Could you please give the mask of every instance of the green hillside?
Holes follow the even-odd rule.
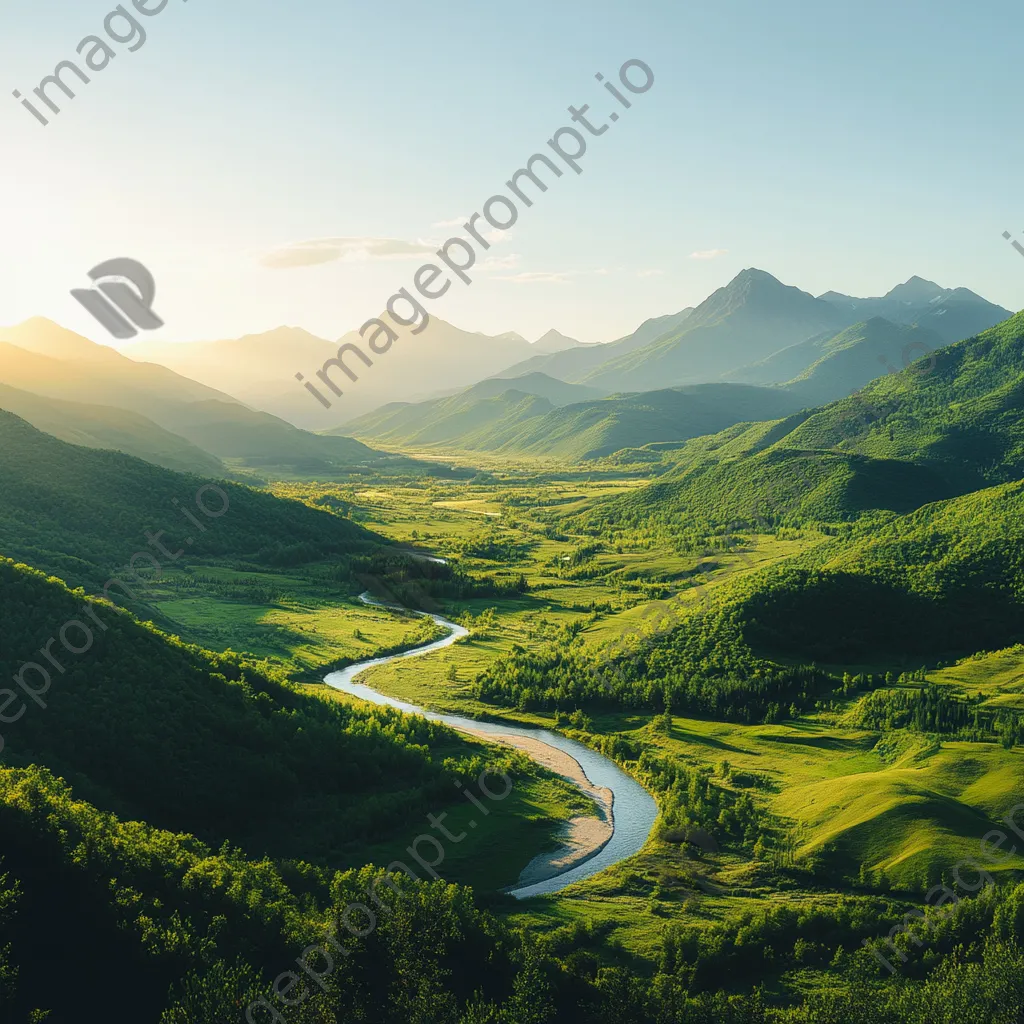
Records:
[[[133,552],[149,550],[157,557],[158,549],[147,545],[147,532],[167,531],[163,541],[169,550],[185,550],[198,557],[230,555],[266,561],[307,561],[327,556],[343,557],[375,548],[379,540],[351,521],[230,482],[216,483],[228,497],[229,509],[220,518],[206,518],[195,505],[196,494],[207,482],[200,477],[178,474],[120,453],[81,448],[55,439],[9,413],[0,412],[0,477],[6,482],[0,497],[0,553],[60,576],[75,586],[99,589],[123,567]],[[223,502],[214,490],[202,499],[212,512],[220,512]],[[178,509],[185,508],[206,528],[204,533]],[[144,576],[151,571],[152,562],[142,559],[137,562]]]
[[[529,425],[503,446],[506,451],[553,455],[579,460],[600,458],[622,449],[666,441],[676,441],[716,432],[735,423],[767,419],[796,410],[803,403],[777,390],[722,384],[688,386],[609,398],[601,401],[575,404],[550,412],[539,422]]]
[[[938,334],[916,326],[898,325],[879,317],[848,327],[837,334],[828,333],[788,347],[759,362],[729,373],[729,379],[758,385],[779,384],[802,397],[808,405],[821,404],[846,396],[886,373],[897,372],[926,353],[942,347],[947,343]]]
[[[175,471],[219,476],[225,473],[224,465],[217,458],[181,437],[163,429],[142,415],[117,408],[51,399],[0,384],[0,409],[17,415],[43,431],[70,443],[87,447],[117,450]]]
[[[452,396],[419,403],[392,403],[326,433],[333,435],[348,433],[375,439],[380,442],[409,444],[413,446],[443,444],[472,448],[504,443],[494,439],[488,440],[490,430],[496,439],[517,423],[564,405],[603,396],[600,390],[562,382],[539,372],[517,378],[490,378]]]
[[[430,446],[516,455],[539,455],[581,461],[603,457],[622,449],[669,441],[679,441],[721,430],[740,421],[762,420],[794,411],[802,406],[801,400],[780,390],[729,384],[708,384],[619,396],[555,406],[552,400],[512,388],[494,397],[477,397],[477,388],[447,399],[411,406],[389,407],[347,425],[344,429],[375,442],[417,448]]]
[[[427,755],[425,745],[439,741],[437,728],[386,711],[367,713],[300,694],[254,666],[182,645],[105,603],[93,604],[89,615],[82,612],[83,594],[5,559],[0,564],[0,608],[5,627],[0,669],[9,680],[65,622],[78,619],[93,633],[89,650],[76,657],[56,645],[55,655],[64,672],[52,668],[50,686],[40,672],[31,669],[22,676],[39,701],[17,691],[25,712],[2,730],[7,764],[39,763],[55,771],[107,809],[169,828],[242,843],[255,851],[302,852],[294,843],[297,829],[324,854],[394,824],[423,797],[422,785],[439,797],[443,774]],[[70,635],[76,648],[88,645],[88,634],[76,627]]]
[[[422,472],[424,467],[411,460],[376,452],[348,437],[326,437],[301,430],[274,416],[248,408],[227,395],[154,364],[136,362],[44,320],[34,320],[3,333],[0,342],[0,383],[53,399],[113,407],[141,415],[219,459],[230,462],[236,468],[298,476],[338,476],[378,467],[398,472]]]
[[[906,512],[927,503],[1019,477],[1024,470],[1024,450],[1020,411],[1024,386],[1024,314],[1019,314],[974,338],[945,347],[898,373],[881,377],[853,396],[783,420],[695,441],[670,456],[674,466],[664,479],[650,489],[623,497],[595,514],[607,523],[637,523],[647,516],[664,523],[685,515],[724,525],[732,520],[782,522],[847,520],[873,509]]]

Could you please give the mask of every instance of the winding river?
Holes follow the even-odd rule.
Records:
[[[357,682],[356,678],[372,667],[407,658],[418,657],[450,646],[469,633],[465,628],[436,614],[429,614],[430,619],[450,632],[444,638],[400,654],[360,662],[324,677],[327,685],[365,700],[415,714],[477,737],[482,733],[497,736],[528,736],[575,759],[593,786],[606,788],[612,792],[614,829],[611,838],[595,855],[560,874],[537,883],[508,890],[510,894],[520,899],[557,892],[569,885],[592,876],[638,852],[645,843],[653,827],[657,814],[657,805],[649,793],[609,759],[585,746],[550,730],[521,725],[508,725],[476,720],[461,716],[436,713],[382,694],[368,686]],[[375,601],[366,593],[360,600],[379,607],[391,607]]]

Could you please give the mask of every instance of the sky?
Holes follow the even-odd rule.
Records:
[[[966,286],[1015,311],[1024,305],[1024,260],[1001,235],[1005,229],[1024,243],[1022,91],[1019,54],[1024,14],[1018,2],[741,0],[621,3],[454,0],[368,4],[345,0],[170,0],[158,14],[134,15],[147,34],[140,47],[125,19],[113,19],[112,60],[65,100],[44,128],[10,93],[29,97],[60,60],[75,59],[80,40],[104,32],[111,0],[1,1],[0,64],[8,92],[0,106],[3,158],[0,162],[0,325],[43,314],[97,341],[112,340],[70,294],[96,264],[120,256],[144,262],[156,279],[155,311],[166,325],[147,338],[171,341],[235,337],[287,324],[333,339],[376,315],[446,240],[535,153],[587,102],[600,136],[588,138],[579,176],[568,167],[507,232],[491,231],[492,246],[469,275],[427,306],[431,313],[468,330],[538,337],[551,327],[584,341],[607,341],[629,333],[645,319],[696,304],[745,267],[758,267],[806,291],[878,295],[916,273],[948,287]],[[655,81],[643,95],[624,92],[618,70],[629,59],[647,63]],[[599,72],[631,100],[628,111],[594,78]]]

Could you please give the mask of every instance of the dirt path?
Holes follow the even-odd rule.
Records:
[[[611,790],[593,785],[578,762],[570,755],[527,735],[498,735],[466,729],[485,741],[504,743],[526,752],[532,759],[575,785],[594,802],[599,816],[578,816],[564,823],[558,849],[536,855],[521,873],[515,887],[532,885],[556,876],[588,860],[600,852],[612,837],[614,830],[613,795]]]

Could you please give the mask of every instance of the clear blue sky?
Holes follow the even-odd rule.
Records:
[[[15,88],[27,94],[88,34],[101,33],[110,0],[53,0],[4,6],[0,50],[5,100],[0,104],[3,288],[0,324],[43,313],[97,338],[103,335],[67,294],[94,264],[115,256],[137,256],[153,270],[166,339],[234,336],[289,322],[333,338],[378,312],[394,289],[407,285],[423,258],[373,258],[356,246],[346,259],[291,269],[267,269],[260,259],[283,246],[323,238],[395,239],[428,245],[448,237],[440,223],[475,211],[568,118],[567,105],[591,103],[599,124],[617,106],[593,75],[615,78],[622,61],[639,57],[653,68],[657,82],[605,135],[591,140],[582,176],[565,175],[496,247],[472,287],[457,286],[430,311],[468,329],[538,335],[551,326],[586,340],[609,340],[648,318],[694,303],[749,265],[808,290],[879,294],[916,272],[948,286],[965,285],[1013,309],[1024,306],[1024,261],[1000,236],[1005,228],[1024,240],[1021,6],[1007,2],[660,2],[640,3],[449,0],[441,4],[247,0],[174,0],[144,23],[148,41],[134,54],[114,42],[117,57],[44,129],[9,94]]]

